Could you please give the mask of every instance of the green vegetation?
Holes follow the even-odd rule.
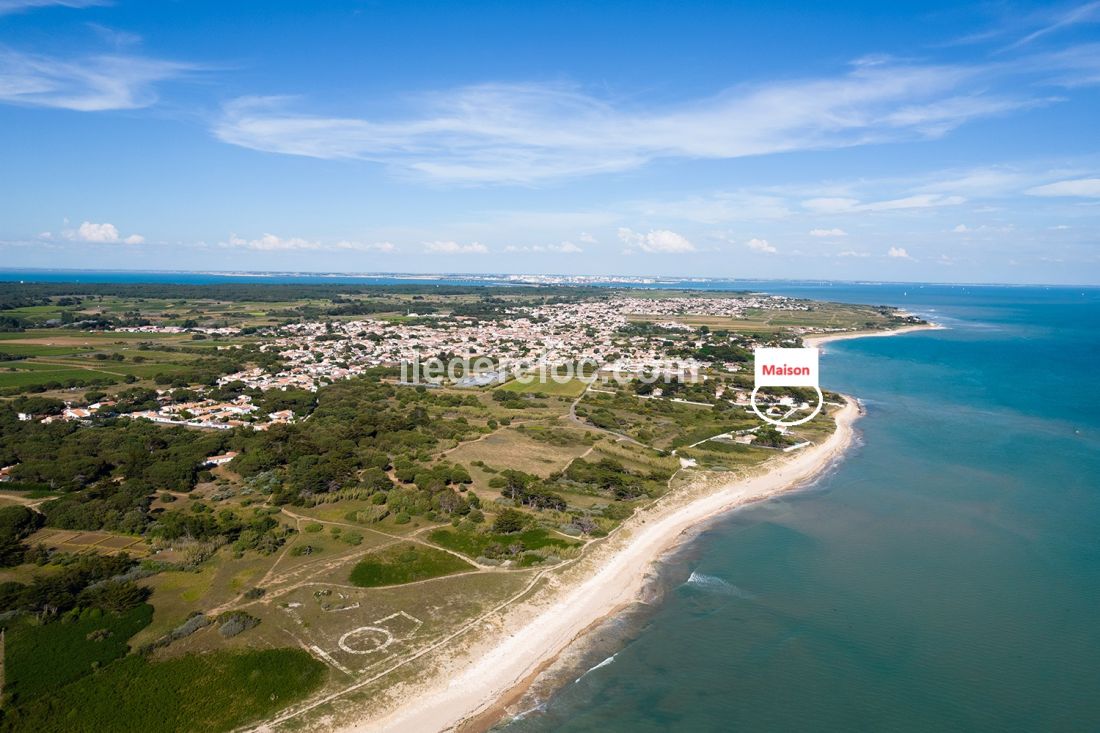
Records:
[[[260,651],[215,653],[199,656],[191,655],[162,662],[151,662],[140,656],[129,656],[108,665],[99,672],[10,710],[0,722],[0,730],[46,733],[133,733],[179,733],[229,730],[268,715],[310,694],[325,680],[326,666],[299,649],[269,649]]]
[[[42,624],[25,617],[7,629],[4,665],[5,681],[4,693],[9,704],[17,705],[40,698],[84,676],[97,672],[113,660],[123,657],[128,651],[128,639],[151,622],[153,610],[148,604],[142,604],[119,614],[104,612],[97,608],[89,608],[69,614],[54,622]]]
[[[361,587],[376,587],[403,584],[443,576],[474,569],[473,566],[449,553],[429,547],[408,543],[403,543],[374,552],[355,565],[350,576],[351,583]]]
[[[553,536],[544,528],[534,528],[514,533],[505,533],[462,531],[451,529],[440,529],[429,533],[429,539],[434,543],[473,558],[484,557],[492,559],[516,555],[526,551],[565,549],[579,547],[582,543],[577,541]]]
[[[528,382],[513,380],[497,388],[503,392],[522,393],[534,393],[567,397],[575,397],[583,393],[587,386],[587,381],[574,378],[566,381],[556,381],[550,377],[544,381],[537,378]]]
[[[334,370],[353,366],[367,341],[380,342],[414,325],[445,331],[512,318],[522,307],[624,297],[625,292],[602,288],[478,288],[415,286],[13,284],[0,292],[0,465],[9,479],[0,506],[0,621],[7,630],[6,699],[0,730],[224,730],[255,722],[316,690],[326,676],[324,665],[288,646],[290,629],[298,642],[340,655],[336,643],[353,615],[403,625],[393,653],[410,653],[518,592],[531,574],[507,571],[578,557],[588,538],[602,537],[676,483],[681,458],[695,458],[701,470],[735,470],[759,463],[793,440],[823,435],[831,426],[823,416],[786,438],[761,429],[751,447],[716,436],[760,426],[738,398],[752,384],[750,362],[753,344],[794,343],[788,325],[873,328],[893,323],[889,309],[825,305],[795,312],[761,310],[735,320],[714,316],[674,318],[695,327],[659,326],[643,315],[610,337],[615,347],[711,363],[700,378],[592,384],[582,381],[429,388],[400,383],[396,366],[378,366],[348,380]],[[257,410],[214,431],[122,418],[123,414],[165,408],[190,416],[217,402],[251,403]],[[252,368],[271,376],[289,364],[309,367],[289,389],[266,389],[219,377]],[[355,675],[377,672],[383,655],[350,664]],[[631,299],[664,298],[685,293],[630,291]],[[98,412],[76,421],[68,410],[96,403]],[[267,413],[291,410],[291,422],[266,424]],[[803,397],[795,390],[776,390],[763,398],[775,406],[780,396]],[[152,332],[110,330],[146,325],[176,327]],[[309,321],[311,335],[295,342],[297,325]],[[233,451],[236,458],[213,466],[206,459]],[[291,351],[275,344],[276,336],[305,346]],[[430,594],[409,583],[435,578]],[[353,334],[346,325],[374,319]],[[632,355],[608,353],[609,364]]]

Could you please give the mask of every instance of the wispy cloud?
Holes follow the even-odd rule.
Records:
[[[1027,45],[1043,37],[1061,30],[1084,23],[1100,21],[1100,2],[1094,1],[1072,7],[1066,10],[1056,11],[1051,12],[1042,18],[1042,26],[1026,35],[1008,47],[1011,49]]]
[[[897,247],[890,247],[887,253],[887,257],[891,258],[900,259],[913,260],[914,258],[909,254],[905,248]]]
[[[505,251],[511,253],[548,253],[571,254],[578,254],[583,253],[583,249],[574,243],[569,241],[564,241],[559,244],[543,245],[525,245],[521,246],[513,245],[509,245],[504,248]]]
[[[45,7],[56,6],[77,9],[96,6],[103,6],[112,4],[107,0],[0,0],[0,15],[16,13]]]
[[[801,150],[827,149],[940,136],[967,121],[1045,102],[1043,98],[989,91],[992,68],[944,65],[905,65],[878,61],[856,64],[838,76],[731,88],[719,94],[674,106],[644,108],[590,95],[578,87],[561,84],[482,84],[417,97],[404,118],[362,118],[293,111],[293,100],[283,97],[244,97],[229,104],[212,132],[224,142],[262,151],[329,159],[358,159],[380,162],[398,170],[441,181],[476,183],[522,183],[632,169],[661,158],[723,159]]]
[[[0,47],[0,103],[59,108],[81,111],[99,111],[148,107],[157,101],[156,83],[179,77],[197,69],[195,65],[135,56],[105,55],[74,59],[65,59],[28,53]]]
[[[809,231],[808,234],[813,237],[822,238],[834,238],[847,236],[847,232],[842,229],[838,228],[824,229],[826,228],[816,228]]]
[[[1077,197],[1100,198],[1100,178],[1083,178],[1072,180],[1065,180],[1034,187],[1026,191],[1027,195],[1050,197]]]
[[[454,255],[463,254],[487,254],[489,251],[488,247],[478,242],[463,244],[454,241],[446,240],[434,241],[425,243],[425,251],[429,253]]]
[[[249,239],[232,233],[223,246],[270,252],[279,251],[350,251],[391,253],[396,251],[396,246],[389,242],[360,242],[344,240],[333,243],[324,243],[320,241],[296,237],[285,238],[271,233],[265,233],[258,238]]]
[[[900,198],[864,203],[858,199],[845,197],[824,197],[808,199],[801,203],[804,208],[815,213],[827,214],[893,211],[959,205],[966,201],[965,197],[940,194],[916,194]]]

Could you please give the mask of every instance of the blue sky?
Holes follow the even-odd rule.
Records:
[[[990,282],[1100,283],[1100,3],[869,3],[601,2],[222,2],[137,0],[0,0],[0,254],[6,267],[622,274]]]

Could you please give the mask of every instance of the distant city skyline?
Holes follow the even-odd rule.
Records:
[[[128,270],[538,274],[952,282],[1100,284],[1100,2],[954,5],[947,3],[768,4],[767,8],[708,3],[432,3],[338,0],[318,6],[274,1],[263,5],[85,0],[0,0],[0,253],[5,267]]]

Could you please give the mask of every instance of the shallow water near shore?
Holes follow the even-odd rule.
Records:
[[[816,287],[799,284],[772,290],[814,298],[896,304],[941,321],[951,329],[826,344],[822,370],[825,385],[865,399],[868,414],[856,424],[861,438],[842,462],[807,489],[741,510],[713,523],[661,564],[653,602],[609,623],[535,689],[539,704],[501,729],[514,733],[550,731],[885,730],[1095,730],[1100,728],[1100,498],[1100,388],[1093,382],[1100,351],[1100,292],[1094,289],[855,286]]]

